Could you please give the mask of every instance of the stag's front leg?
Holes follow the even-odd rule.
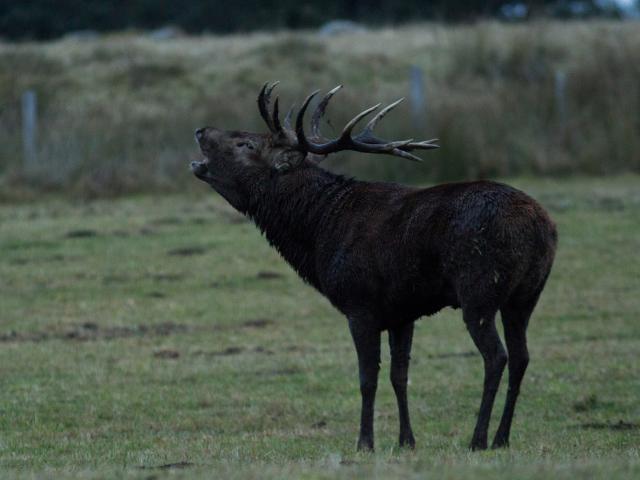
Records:
[[[414,327],[414,323],[412,322],[397,328],[389,330],[389,343],[391,355],[391,362],[390,377],[397,401],[399,413],[400,426],[399,443],[401,447],[415,448],[415,440],[412,431],[408,409],[407,394],[407,390],[408,372]]]
[[[374,443],[373,419],[375,398],[380,364],[380,339],[381,335],[379,327],[367,317],[349,317],[349,326],[355,345],[358,357],[360,386],[362,401],[361,417],[359,438],[357,447],[359,451],[364,450],[373,450]]]

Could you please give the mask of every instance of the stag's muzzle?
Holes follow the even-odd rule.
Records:
[[[192,161],[191,164],[191,170],[198,178],[206,177],[208,170],[207,166],[206,161]]]

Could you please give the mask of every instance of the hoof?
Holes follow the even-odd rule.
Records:
[[[473,439],[469,447],[471,451],[487,450],[487,441],[485,440],[481,440]]]
[[[415,449],[415,440],[412,434],[411,434],[404,436],[400,436],[399,441],[399,445],[402,449],[403,448]]]
[[[495,438],[494,440],[491,448],[494,449],[507,448],[509,447],[509,443],[508,439],[500,438]]]
[[[358,440],[357,447],[357,451],[360,452],[373,452],[374,450],[374,443],[372,438],[361,438]]]

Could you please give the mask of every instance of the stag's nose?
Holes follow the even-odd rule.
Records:
[[[206,128],[197,128],[199,129],[195,130],[195,137],[197,141],[199,141],[203,139]]]

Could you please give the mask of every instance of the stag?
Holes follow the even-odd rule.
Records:
[[[270,132],[266,134],[221,130],[210,127],[197,129],[195,136],[205,159],[191,164],[194,175],[210,185],[236,209],[252,219],[269,241],[304,280],[313,286],[346,316],[357,354],[362,402],[358,450],[371,450],[374,446],[373,413],[379,373],[381,333],[387,329],[391,355],[390,379],[397,399],[400,424],[399,445],[415,447],[407,400],[407,378],[415,320],[448,307],[461,308],[464,323],[484,362],[484,388],[470,449],[487,449],[488,426],[496,394],[507,362],[509,371],[506,403],[492,447],[507,446],[520,385],[529,361],[526,337],[527,325],[552,267],[557,239],[555,225],[541,206],[523,192],[498,182],[480,181],[444,184],[429,188],[414,188],[391,183],[366,182],[340,176],[318,166],[330,154],[348,150],[374,154],[386,154],[416,161],[421,160],[411,152],[438,148],[436,141],[385,141],[374,134],[374,127],[400,100],[380,110],[356,136],[353,127],[381,106],[376,105],[355,116],[335,139],[326,139],[319,129],[329,101],[341,87],[333,88],[319,101],[310,121],[310,135],[305,134],[304,115],[318,90],[305,98],[292,127],[292,109],[281,124],[277,96],[271,109],[271,95],[276,84],[266,84],[258,95],[258,108]],[[507,350],[503,347],[494,319],[500,310]]]

